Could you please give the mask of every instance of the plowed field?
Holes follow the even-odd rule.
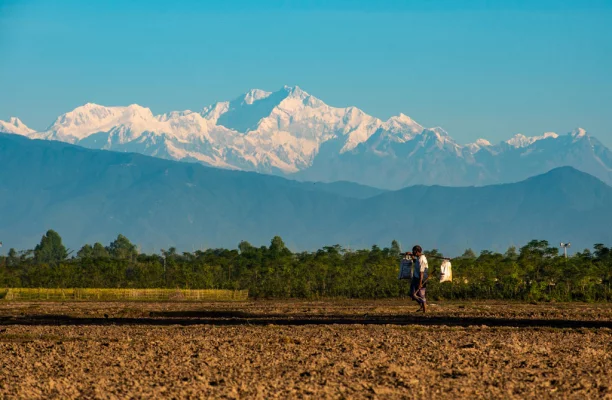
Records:
[[[390,301],[274,302],[270,301],[239,303],[26,303],[0,302],[0,398],[144,398],[148,397],[201,398],[490,398],[612,398],[612,305],[565,304],[437,303],[427,315],[416,314],[414,302]]]

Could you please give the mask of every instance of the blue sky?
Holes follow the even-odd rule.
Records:
[[[0,88],[0,119],[17,116],[34,129],[44,129],[57,116],[87,102],[109,105],[142,104],[157,113],[185,109],[195,110],[219,100],[229,100],[253,87],[274,91],[285,85],[297,85],[333,106],[355,106],[382,119],[403,112],[425,126],[441,126],[463,144],[482,136],[496,142],[519,132],[534,136],[546,131],[565,133],[580,125],[612,147],[612,1],[604,1],[342,1],[97,1],[22,1],[0,0]]]

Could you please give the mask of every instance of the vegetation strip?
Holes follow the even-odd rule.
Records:
[[[163,300],[168,301],[176,300],[181,301],[193,300],[202,301],[243,301],[248,299],[248,290],[230,290],[208,289],[197,290],[189,289],[110,289],[76,288],[65,289],[59,288],[10,288],[5,290],[3,296],[5,300],[34,301],[50,301],[89,300],[103,301],[114,300],[159,301]]]
[[[388,298],[409,296],[410,282],[398,280],[401,246],[394,240],[389,247],[354,250],[338,246],[328,246],[313,252],[291,252],[279,236],[272,238],[269,246],[256,247],[243,240],[236,249],[211,249],[180,253],[173,247],[158,254],[143,254],[123,234],[107,246],[98,243],[84,246],[71,258],[59,235],[49,230],[33,250],[18,251],[10,249],[7,256],[0,258],[0,287],[49,288],[114,288],[118,290],[138,288],[156,289],[221,289],[237,293],[243,290],[252,298],[304,298],[309,299],[332,298]],[[503,254],[483,250],[478,256],[468,248],[460,257],[453,257],[453,282],[443,283],[431,278],[427,288],[429,300],[454,299],[489,299],[543,301],[612,301],[612,248],[596,243],[593,251],[586,249],[566,258],[546,241],[534,240],[519,249],[511,247]],[[430,262],[430,275],[437,276],[440,269],[439,250],[424,251]]]

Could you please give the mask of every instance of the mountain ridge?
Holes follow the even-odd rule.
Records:
[[[201,163],[216,167],[274,174],[300,180],[330,182],[342,180],[391,190],[420,183],[455,186],[478,185],[518,181],[557,166],[570,165],[596,176],[608,183],[612,183],[612,152],[580,127],[565,135],[547,132],[540,136],[528,137],[520,134],[494,145],[484,138],[462,146],[440,127],[424,127],[403,113],[383,121],[355,107],[332,107],[297,86],[286,86],[275,92],[253,89],[230,101],[214,103],[198,112],[187,110],[154,115],[149,108],[134,104],[124,107],[109,107],[88,103],[58,117],[45,131],[35,132],[16,118],[8,122],[0,121],[0,131],[19,134],[32,138],[62,141],[90,148],[136,152],[161,158]]]

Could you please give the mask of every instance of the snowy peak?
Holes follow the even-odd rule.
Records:
[[[287,91],[283,90],[275,92],[266,92],[259,89],[253,89],[229,102],[220,102],[204,110],[203,114],[206,118],[216,122],[217,124],[242,133],[246,133],[256,129],[257,125],[264,119],[271,115],[274,109],[279,106],[288,95]]]
[[[132,105],[127,107],[107,107],[91,103],[86,104],[78,107],[71,111],[66,113],[59,117],[52,126],[67,129],[75,128],[75,130],[80,127],[84,129],[92,128],[96,126],[114,122],[123,122],[119,119],[137,106]]]
[[[484,148],[488,148],[492,147],[492,144],[487,140],[482,138],[478,138],[474,143],[470,143],[465,146],[469,151],[473,154],[479,151]]]
[[[421,135],[422,139],[423,147],[428,148],[432,148],[445,149],[450,150],[458,154],[461,152],[462,147],[453,140],[448,134],[445,130],[439,127],[435,127],[430,129],[424,129]]]
[[[529,138],[524,135],[519,133],[514,136],[510,139],[504,142],[513,147],[518,148],[529,146],[532,142]]]
[[[314,108],[325,107],[330,107],[319,99],[303,90],[298,86],[284,86],[278,93],[282,100],[278,105],[280,107],[286,110],[291,110],[302,109],[301,105]]]
[[[34,131],[25,125],[19,118],[15,117],[11,117],[8,121],[4,121],[0,120],[0,132],[7,133],[26,135],[33,133]]]
[[[171,112],[155,116],[150,109],[136,104],[123,107],[107,107],[91,103],[87,103],[59,117],[46,131],[28,134],[30,137],[43,139],[64,141],[96,148],[115,149],[117,145],[122,145],[133,142],[133,147],[130,151],[142,152],[140,146],[147,148],[152,137],[161,137],[179,141],[194,140],[210,140],[210,134],[225,132],[225,128],[215,126],[215,121],[209,121],[199,113],[188,110]],[[156,145],[160,140],[154,140]]]
[[[413,137],[423,131],[424,127],[419,124],[407,115],[401,113],[397,116],[394,116],[388,119],[384,124],[384,128],[389,131],[400,135],[406,140]]]
[[[186,110],[182,111],[174,111],[160,115],[156,117],[159,121],[163,122],[182,117],[193,113],[193,111],[189,110]]]
[[[401,112],[398,116],[394,116],[389,118],[386,122],[386,123],[391,124],[396,124],[406,126],[418,125],[413,119],[406,115],[402,113]]]
[[[110,130],[119,126],[123,126],[131,130],[141,132],[151,127],[156,127],[160,121],[154,117],[150,109],[134,104],[124,107],[107,107],[91,103],[87,103],[57,118],[55,122],[49,127],[45,136],[59,140],[74,141],[80,140],[94,133],[111,131]]]
[[[225,127],[239,132],[246,133],[250,131],[256,130],[263,120],[273,115],[275,110],[283,109],[285,113],[298,109],[300,104],[304,104],[312,106],[321,106],[323,102],[311,96],[300,88],[296,86],[293,87],[285,86],[276,92],[270,92],[259,89],[252,89],[231,101],[227,102],[218,102],[210,106],[204,108],[201,113],[203,117]]]
[[[580,138],[586,136],[587,134],[586,130],[582,128],[578,127],[571,132],[570,135],[575,138]]]
[[[435,133],[437,135],[442,137],[448,137],[449,135],[447,131],[446,131],[442,128],[438,126],[439,127],[434,127],[429,129],[429,131],[431,131]]]
[[[201,114],[204,118],[213,122],[217,124],[219,117],[228,111],[230,106],[230,102],[218,102],[214,104],[203,108]]]
[[[423,130],[422,135],[433,138],[435,138],[435,140],[443,143],[448,142],[453,142],[454,144],[454,141],[450,136],[447,131],[440,127],[434,127],[432,128]]]
[[[273,97],[273,101],[278,105],[286,98],[297,98],[304,99],[310,95],[297,86],[286,86],[274,92],[270,92],[259,89],[251,89],[242,95],[236,98],[230,102],[231,106],[234,107],[241,105],[246,106],[250,106],[260,101]]]
[[[310,96],[310,94],[301,89],[299,86],[291,86],[285,85],[282,90],[286,92],[287,93],[289,97],[305,98],[309,96]]]
[[[267,98],[268,97],[273,93],[269,92],[258,89],[253,89],[251,90],[245,94],[244,99],[244,103],[249,104],[249,105],[254,103],[255,101]]]
[[[11,124],[15,126],[16,127],[24,127],[25,125],[19,118],[15,117],[10,117],[9,122]]]
[[[553,132],[547,132],[540,136],[528,137],[522,134],[517,134],[511,139],[506,141],[505,143],[515,148],[520,148],[527,147],[540,140],[551,139],[556,139],[560,136]]]

